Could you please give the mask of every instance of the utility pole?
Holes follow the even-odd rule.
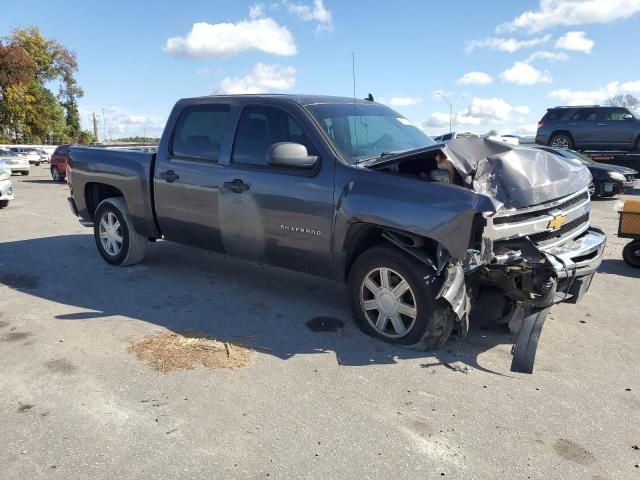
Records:
[[[98,130],[97,119],[95,113],[92,114],[93,131],[95,139],[98,140]]]
[[[104,112],[104,108],[102,108],[102,112],[103,128],[103,142],[107,143],[106,142],[107,140],[106,133],[106,120]]]

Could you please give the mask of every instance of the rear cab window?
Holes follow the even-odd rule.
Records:
[[[228,126],[230,111],[229,105],[199,105],[188,107],[181,113],[175,127],[170,149],[172,156],[178,159],[196,160],[214,163],[218,162],[225,132]]]

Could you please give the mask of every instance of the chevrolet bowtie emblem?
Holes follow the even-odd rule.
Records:
[[[559,214],[561,215],[556,215],[548,224],[548,228],[555,230],[559,229],[566,222],[567,218],[567,216],[563,215]]]

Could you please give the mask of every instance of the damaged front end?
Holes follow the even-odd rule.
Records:
[[[508,325],[513,333],[519,333],[513,349],[512,371],[532,373],[539,336],[550,307],[559,302],[575,303],[585,294],[602,259],[606,238],[602,230],[590,224],[591,207],[588,189],[590,174],[586,168],[565,161],[554,155],[541,150],[510,145],[485,139],[459,139],[437,147],[445,155],[457,172],[457,183],[491,199],[494,211],[478,213],[474,219],[469,247],[465,258],[439,260],[435,268],[445,276],[439,297],[445,300],[455,312],[459,322],[458,332],[464,336],[470,322],[488,322]],[[430,152],[424,152],[425,156],[413,154],[409,159],[389,159],[385,162],[401,174],[424,170]]]

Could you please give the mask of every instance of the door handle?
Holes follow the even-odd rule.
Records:
[[[231,182],[225,182],[223,183],[224,187],[231,190],[236,193],[240,193],[249,189],[250,187],[249,185],[245,183],[240,179],[235,179]]]
[[[173,170],[168,170],[159,174],[159,177],[170,183],[180,178]]]

